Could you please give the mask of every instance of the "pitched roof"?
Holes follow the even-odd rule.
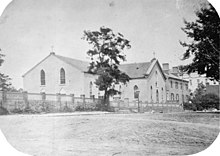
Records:
[[[152,59],[151,62],[134,63],[124,64],[120,65],[119,68],[121,71],[126,73],[130,78],[142,78],[146,76],[150,75],[150,73],[156,63],[158,63],[159,62],[155,59]],[[45,60],[50,56],[52,55],[57,58],[66,63],[78,69],[83,72],[88,72],[89,62],[79,60],[71,58],[58,55],[55,55],[55,53],[51,53],[51,54],[41,61],[27,72],[22,76],[24,76],[28,73]],[[166,78],[166,77],[162,71],[163,76]]]
[[[169,78],[178,80],[186,82],[189,82],[186,80],[182,79],[182,78],[175,75],[171,73],[165,73],[166,77]]]
[[[137,78],[144,77],[144,76],[147,72],[151,64],[151,62],[144,62],[142,63],[137,63],[123,64],[119,66],[119,69],[124,72],[131,78]]]
[[[58,55],[54,55],[54,56],[70,65],[82,71],[87,72],[88,71],[89,63],[89,62],[79,60],[71,58]]]
[[[54,55],[56,54],[53,52],[51,52],[50,55],[49,55],[46,57],[41,61],[29,70],[24,74],[21,76],[23,77],[31,71],[36,67],[43,62],[49,57],[52,55],[64,62],[82,71],[86,72],[88,71],[89,63],[89,62],[79,60],[71,58],[58,55]]]

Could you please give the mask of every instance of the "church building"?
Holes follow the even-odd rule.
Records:
[[[53,52],[28,71],[23,75],[23,85],[24,90],[30,93],[41,93],[43,92],[47,94],[74,94],[75,97],[79,97],[84,94],[86,98],[94,97],[97,98],[103,95],[103,92],[100,92],[94,83],[98,76],[87,72],[88,70],[89,62],[82,61],[58,55]],[[174,74],[168,72],[163,68],[167,67],[165,63],[162,68],[161,67],[157,59],[153,58],[150,62],[137,63],[123,64],[119,66],[119,69],[124,72],[130,77],[130,81],[126,85],[120,84],[115,86],[122,94],[114,96],[122,100],[128,100],[132,101],[138,98],[140,101],[150,103],[161,103],[174,102],[181,103],[186,100],[189,94],[188,87],[188,81],[184,80],[180,78]]]

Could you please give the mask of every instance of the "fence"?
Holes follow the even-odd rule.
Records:
[[[176,112],[183,111],[183,106],[177,101],[166,101],[162,103],[154,102],[148,102],[146,101],[144,102],[136,100],[132,100],[132,101],[127,98],[128,99],[123,100],[117,99],[112,100],[114,101],[110,101],[110,104],[112,108],[116,111],[121,110],[126,110],[135,111],[137,112],[139,108],[140,113],[141,112],[149,112],[153,111],[158,112]]]
[[[34,93],[22,92],[23,93],[17,92],[10,92],[0,91],[0,106],[5,108],[6,109],[10,112],[23,111],[28,110],[34,112],[58,112],[67,111],[84,110],[97,110],[98,108],[101,104],[101,99],[97,99],[93,97],[91,98],[85,98],[85,95],[81,95],[80,97],[75,97],[74,94],[69,95],[57,94]]]

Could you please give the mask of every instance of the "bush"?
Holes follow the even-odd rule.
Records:
[[[201,111],[205,109],[215,108],[219,110],[220,109],[219,102],[219,97],[217,95],[209,93],[210,94],[199,95],[195,96],[192,100],[192,103],[184,103],[184,109],[189,110],[195,110],[193,111],[197,110]]]
[[[183,105],[183,109],[186,110],[191,110],[196,111],[197,109],[196,104],[191,102],[192,103],[188,102],[184,102]]]
[[[0,107],[0,115],[5,115],[9,114],[8,110],[3,107]]]
[[[215,108],[219,110],[219,97],[217,95],[209,93],[210,94],[206,94],[202,96],[201,100],[202,102],[201,101],[201,106],[204,110],[205,109]]]

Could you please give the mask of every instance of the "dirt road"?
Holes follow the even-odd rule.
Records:
[[[44,155],[92,155],[138,155],[186,155],[196,153],[205,149],[215,140],[219,132],[219,115],[205,114],[179,113],[181,114],[111,114],[89,115],[62,114],[42,115],[20,115],[0,116],[0,127],[9,142],[18,150],[28,154],[41,156]]]

